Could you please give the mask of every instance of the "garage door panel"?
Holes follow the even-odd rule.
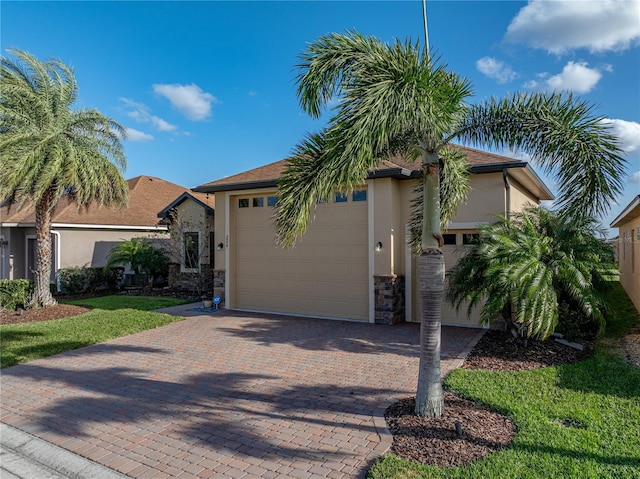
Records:
[[[238,208],[235,201],[235,231],[231,234],[235,247],[235,285],[236,308],[299,314],[367,320],[368,316],[368,248],[367,203],[355,203],[319,205],[316,217],[305,235],[295,248],[284,249],[275,243],[275,232],[270,218],[273,214],[273,208]]]

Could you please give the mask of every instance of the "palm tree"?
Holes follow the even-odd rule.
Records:
[[[536,336],[544,339],[554,332],[559,320],[559,311],[562,304],[571,303],[587,318],[596,323],[601,331],[604,326],[604,311],[606,307],[601,291],[606,283],[605,276],[613,270],[613,252],[611,247],[595,237],[596,221],[591,218],[564,219],[559,213],[540,208],[531,208],[508,219],[500,216],[497,224],[481,226],[478,240],[450,271],[447,298],[458,309],[467,301],[467,315],[476,306],[481,305],[481,323],[488,324],[501,315],[510,326],[516,325],[523,337]]]
[[[107,260],[106,269],[110,269],[114,266],[119,265],[125,266],[129,265],[135,276],[138,284],[143,286],[143,290],[151,290],[155,277],[160,274],[167,274],[169,262],[168,256],[164,250],[155,247],[149,242],[142,238],[133,238],[130,240],[121,242],[108,253]],[[147,280],[146,285],[143,281],[146,274]]]
[[[32,306],[48,306],[56,304],[49,290],[52,257],[50,236],[52,216],[63,193],[80,207],[108,205],[127,205],[129,187],[119,171],[127,166],[121,139],[126,136],[122,126],[93,109],[72,109],[78,95],[78,87],[72,70],[59,60],[41,61],[29,53],[18,50],[9,50],[18,60],[2,57],[0,63],[0,148],[2,155],[0,166],[0,202],[25,204],[29,202],[34,203],[37,241],[37,258]]]
[[[317,200],[327,198],[334,188],[349,189],[364,183],[369,170],[375,169],[379,160],[399,153],[414,161],[421,157],[423,171],[422,228],[418,234],[421,246],[418,277],[422,305],[420,361],[416,405],[416,414],[440,416],[444,408],[440,374],[441,303],[444,292],[444,262],[441,250],[442,243],[441,184],[449,191],[461,191],[446,172],[461,172],[460,168],[452,167],[460,160],[451,154],[453,140],[482,147],[520,149],[530,154],[544,170],[554,173],[562,186],[559,202],[568,216],[581,216],[602,213],[620,190],[625,167],[615,140],[599,117],[592,116],[590,106],[565,94],[515,94],[505,99],[490,99],[478,105],[467,104],[472,88],[467,80],[447,70],[446,66],[411,41],[386,44],[373,37],[348,32],[344,34],[328,34],[309,44],[300,61],[297,92],[302,108],[313,117],[319,117],[329,105],[333,105],[332,115],[322,133],[310,135],[297,146],[280,183],[280,195],[275,217],[279,242],[290,247],[305,230]],[[445,196],[442,200],[448,212],[455,211],[455,203]]]

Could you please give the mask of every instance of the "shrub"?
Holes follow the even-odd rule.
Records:
[[[61,292],[67,294],[75,294],[87,292],[94,293],[101,289],[115,290],[122,279],[124,268],[113,268],[107,269],[100,267],[75,267],[60,269],[59,274]]]
[[[18,307],[23,307],[28,303],[29,299],[33,292],[33,283],[31,280],[23,279],[17,279],[13,280],[0,280],[0,308],[3,308],[7,310],[14,310]]]
[[[87,290],[88,280],[88,276],[85,268],[73,267],[69,268],[60,269],[58,273],[60,281],[61,292],[68,294],[77,294]]]

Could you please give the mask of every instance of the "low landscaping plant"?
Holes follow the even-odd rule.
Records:
[[[2,279],[0,282],[0,309],[4,309],[9,311],[13,311],[18,307],[26,307],[33,292],[33,282],[26,279],[20,279],[8,280]]]

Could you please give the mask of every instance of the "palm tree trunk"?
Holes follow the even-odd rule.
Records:
[[[52,253],[51,230],[53,206],[53,190],[49,189],[43,196],[42,200],[36,204],[36,214],[35,220],[37,243],[36,242],[37,255],[36,268],[34,272],[34,292],[30,304],[33,307],[41,307],[52,306],[57,304],[50,291],[50,279],[52,268]]]
[[[442,416],[444,408],[444,398],[441,381],[441,366],[440,362],[441,342],[441,308],[444,291],[444,260],[441,249],[442,237],[440,230],[439,169],[439,158],[436,152],[425,152],[423,157],[424,175],[424,202],[422,240],[422,252],[419,259],[418,270],[419,288],[421,308],[420,353],[418,384],[416,396],[415,414],[436,417]]]

